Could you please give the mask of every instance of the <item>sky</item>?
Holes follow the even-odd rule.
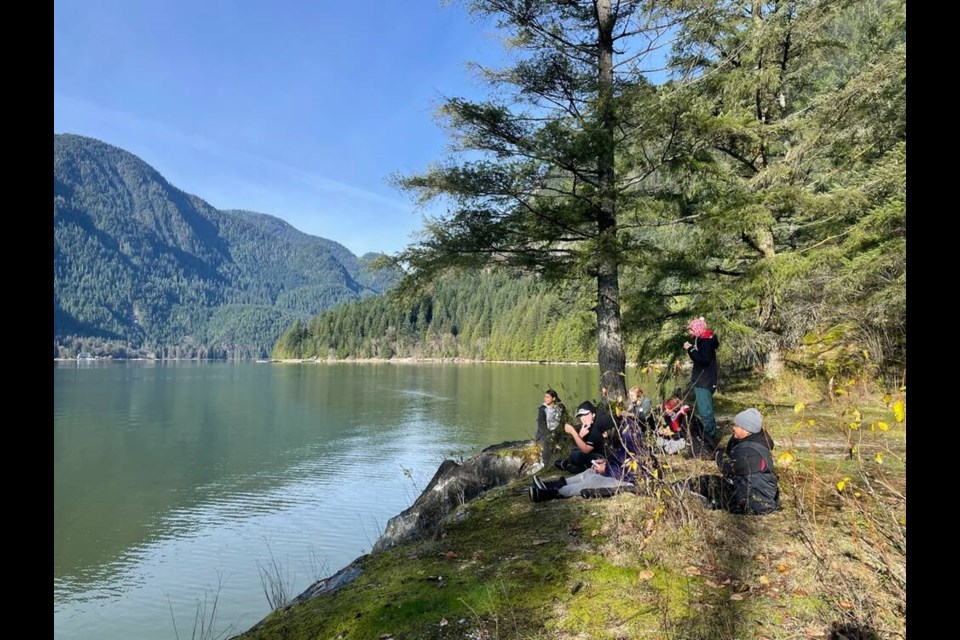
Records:
[[[468,15],[462,4],[429,0],[327,1],[183,0],[54,0],[54,132],[87,135],[132,152],[156,169],[174,186],[198,196],[220,209],[245,209],[276,215],[304,232],[338,241],[358,255],[371,251],[396,252],[412,241],[424,218],[409,196],[387,183],[390,175],[418,173],[444,157],[449,139],[433,118],[442,96],[483,97],[488,89],[466,66],[470,60],[497,67],[504,55],[493,23]]]

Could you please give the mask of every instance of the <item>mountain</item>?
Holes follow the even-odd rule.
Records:
[[[369,271],[366,267],[376,254],[358,257],[337,242],[303,233],[276,217],[249,211],[221,210],[169,184],[157,171],[131,153],[94,139],[70,134],[54,135],[54,353],[71,356],[77,349],[97,349],[117,355],[155,354],[159,356],[241,357],[266,355],[283,330],[299,318],[306,318],[340,303],[382,293],[396,282],[395,273]]]

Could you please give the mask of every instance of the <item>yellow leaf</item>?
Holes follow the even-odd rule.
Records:
[[[862,492],[854,492],[854,494],[853,494],[855,498],[860,498],[862,494],[860,493]]]
[[[882,399],[883,403],[888,407],[891,401],[891,395],[888,393],[884,395]]]
[[[871,431],[876,431],[876,423],[871,423],[869,427]]]
[[[777,460],[777,464],[785,468],[789,466],[793,462],[794,458],[793,454],[789,452],[784,452],[779,456]]]
[[[889,426],[886,422],[880,421],[876,423],[877,427],[882,431],[886,431],[889,430]]]
[[[838,482],[836,486],[838,491],[843,492],[845,485],[846,487],[846,483],[850,481],[850,477],[845,477],[844,479]]]
[[[846,391],[844,389],[840,388],[836,388],[835,391],[836,395],[845,395],[846,393]]]
[[[782,563],[777,565],[777,569],[780,573],[784,573],[788,571],[789,567],[786,565]]]
[[[877,464],[883,464],[883,456],[881,452],[877,452],[875,455],[874,460],[875,460]]]
[[[807,422],[808,426],[814,426],[815,424],[815,420],[813,419],[808,419]]]
[[[803,411],[805,407],[804,403],[800,402],[799,402],[795,404],[794,408],[794,412],[795,414],[799,414]]]
[[[865,359],[869,359],[869,354],[867,350],[862,350],[862,354]]]
[[[862,413],[857,409],[853,409],[853,417],[856,422],[862,422]]]
[[[859,424],[855,422],[851,422],[850,424],[849,422],[849,427],[851,430],[855,430],[859,429]]]
[[[759,584],[762,586],[768,586],[770,583],[770,579],[765,575],[761,575],[759,578]]]
[[[639,572],[638,577],[641,580],[649,580],[653,578],[655,574],[652,570],[646,569]]]
[[[904,392],[906,391],[906,386],[904,385],[899,388],[899,391]]]
[[[739,601],[744,599],[744,598],[743,594],[737,593],[732,593],[729,599],[735,601]]]
[[[897,423],[905,421],[905,402],[901,399],[894,402],[893,409],[896,420]]]

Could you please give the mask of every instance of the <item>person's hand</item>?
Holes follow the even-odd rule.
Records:
[[[576,434],[577,430],[572,425],[568,424],[567,423],[564,427],[564,431],[571,435],[571,436]]]
[[[689,350],[692,345],[689,341],[685,341],[683,345],[683,346],[685,350]]]
[[[579,431],[579,434],[581,438],[585,437],[589,432],[591,427],[587,426],[582,426]]]
[[[594,459],[592,462],[592,467],[595,472],[601,475],[605,474],[606,468],[606,461],[602,459]]]

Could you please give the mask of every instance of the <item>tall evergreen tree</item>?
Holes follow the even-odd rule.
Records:
[[[630,248],[618,223],[618,210],[639,178],[666,160],[665,152],[650,160],[650,166],[618,171],[619,155],[640,129],[629,105],[654,91],[637,70],[667,31],[644,1],[474,0],[468,4],[474,13],[493,18],[508,35],[515,62],[503,70],[480,69],[501,96],[481,103],[453,97],[439,111],[453,135],[460,158],[433,167],[424,174],[399,178],[399,185],[418,194],[423,203],[439,197],[452,205],[449,213],[428,221],[423,240],[397,255],[398,262],[412,268],[404,286],[410,289],[433,281],[438,273],[453,267],[505,264],[539,272],[549,278],[593,280],[596,292],[595,309],[600,383],[614,400],[624,397],[625,353],[621,325],[620,270]]]

